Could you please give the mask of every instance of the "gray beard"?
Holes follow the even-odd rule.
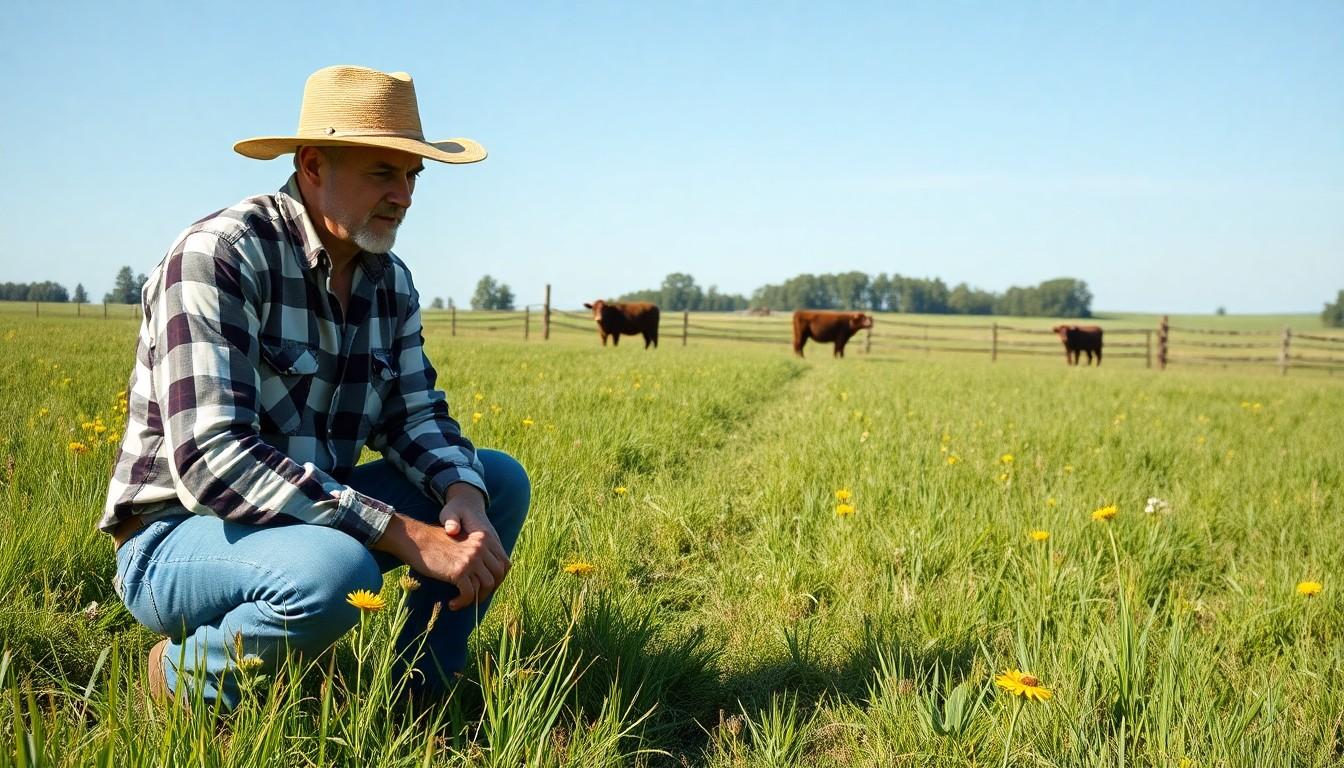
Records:
[[[385,235],[380,236],[373,233],[365,224],[356,229],[353,233],[352,239],[357,246],[366,253],[375,254],[386,254],[391,250],[395,243],[397,232],[396,228]]]

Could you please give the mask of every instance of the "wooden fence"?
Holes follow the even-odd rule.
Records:
[[[1292,369],[1344,372],[1344,332],[1277,330],[1226,330],[1170,325],[1164,316],[1154,328],[1105,327],[1104,360],[1142,360],[1145,367],[1162,370],[1169,366],[1274,366],[1285,375]],[[995,362],[1002,356],[1063,356],[1062,344],[1047,325],[1033,327],[1030,321],[1007,323],[920,322],[886,314],[877,318],[874,328],[850,340],[846,353],[888,357],[941,354],[981,355]],[[596,335],[591,314],[551,309],[549,285],[544,302],[509,311],[426,310],[423,315],[426,330],[451,335],[505,334],[523,339],[549,339],[553,333]],[[732,313],[662,313],[659,338],[662,343],[751,343],[791,347],[792,331],[790,313],[755,316]],[[139,305],[4,302],[6,313],[30,312],[35,317],[139,318]],[[811,343],[814,356],[830,347]]]

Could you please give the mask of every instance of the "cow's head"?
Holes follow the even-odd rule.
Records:
[[[603,311],[606,306],[606,301],[598,299],[590,303],[585,303],[584,307],[592,310],[593,314],[593,319],[596,321],[600,321],[602,317]]]
[[[869,329],[873,327],[873,321],[872,317],[864,313],[851,313],[849,320],[850,329],[856,332],[862,329]]]
[[[1069,331],[1073,329],[1073,326],[1063,325],[1057,325],[1052,328],[1052,331],[1062,340],[1067,341]]]

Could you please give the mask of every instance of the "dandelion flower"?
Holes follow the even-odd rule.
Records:
[[[385,607],[385,602],[381,595],[375,593],[368,590],[359,590],[347,594],[347,602],[362,611],[371,612],[379,611]]]
[[[529,417],[525,417],[522,421],[522,425],[524,428],[528,428],[532,427],[535,423],[533,419]]]
[[[472,414],[472,419],[473,423],[479,423],[483,419],[484,415],[482,412],[477,411]]]
[[[480,392],[476,392],[474,395],[475,402],[482,402],[485,398],[484,394]]]
[[[853,515],[855,511],[855,507],[853,505],[846,503],[841,503],[836,505],[835,510],[835,515],[839,517],[845,517]]]
[[[48,408],[43,407],[38,410],[38,417],[42,417],[46,416],[49,412]]]
[[[948,465],[953,465],[957,464],[961,459],[956,454],[952,454],[947,457],[946,461]]]
[[[1049,539],[1050,535],[1048,531],[1042,530],[1034,530],[1029,533],[1029,537],[1036,542],[1043,542]]]
[[[246,654],[237,660],[237,666],[239,670],[245,674],[251,673],[261,668],[264,663],[263,659],[257,655],[253,654]]]
[[[417,590],[422,586],[421,582],[409,573],[405,573],[400,576],[399,580],[399,584],[405,592],[412,592]]]
[[[585,561],[577,560],[565,564],[562,568],[563,572],[573,575],[583,577],[590,575],[595,572],[596,566]]]
[[[1058,501],[1053,497],[1048,497],[1045,503],[1047,507],[1052,508],[1056,507],[1058,505]]]
[[[628,492],[628,488],[624,486],[618,486],[613,489],[613,492],[618,495],[626,495]]]
[[[836,490],[835,495],[836,499],[841,502],[847,502],[852,498],[852,494],[848,489],[843,488]]]
[[[1074,470],[1074,466],[1070,464],[1067,464],[1062,468],[1065,474],[1071,474]]]
[[[491,413],[497,414],[501,413],[503,409],[501,405],[495,404],[491,404],[490,409]]]
[[[1118,512],[1118,505],[1111,504],[1097,509],[1092,512],[1091,516],[1094,521],[1108,522],[1114,518]]]
[[[1050,699],[1053,694],[1050,690],[1042,686],[1038,678],[1015,669],[1010,669],[995,678],[995,684],[1014,696],[1019,696],[1031,700],[1045,701]]]
[[[869,439],[870,435],[869,431],[864,430],[861,434],[859,439],[860,443],[865,443]]]
[[[1305,597],[1313,597],[1318,594],[1323,590],[1323,584],[1315,581],[1302,581],[1296,587],[1296,592]]]
[[[1014,461],[1014,456],[1010,453],[1004,453],[1000,458],[1000,463],[1006,465],[1011,465]]]
[[[78,441],[73,441],[68,444],[68,450],[76,455],[88,453],[90,448],[85,443]]]

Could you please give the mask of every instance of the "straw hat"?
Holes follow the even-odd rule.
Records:
[[[481,145],[469,139],[459,138],[427,143],[422,131],[412,76],[403,72],[386,73],[363,67],[339,65],[320,69],[309,77],[306,83],[297,133],[293,136],[283,137],[272,136],[252,138],[237,142],[233,150],[247,157],[268,160],[294,151],[301,146],[362,146],[395,149],[440,162],[459,164],[483,160],[487,153]]]

